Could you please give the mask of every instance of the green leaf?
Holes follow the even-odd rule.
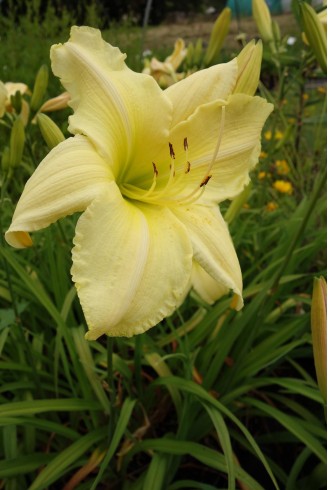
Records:
[[[40,400],[14,402],[0,405],[0,419],[4,417],[14,417],[22,415],[31,415],[44,412],[55,411],[69,412],[72,411],[81,411],[89,410],[87,411],[101,410],[100,403],[92,400],[75,399],[62,399]]]
[[[253,437],[243,424],[223,405],[206,392],[201,386],[197,385],[191,381],[185,380],[175,376],[176,377],[164,378],[154,381],[153,386],[160,385],[172,385],[177,387],[184,391],[192,394],[213,406],[235,423],[242,432],[247,440],[266,469],[276,489],[280,489],[270,467],[267,462],[261,450]]]
[[[253,398],[246,397],[243,401],[252,406],[256,407],[266,414],[275,419],[289,431],[305,444],[322,462],[326,463],[326,452],[323,446],[318,439],[314,437],[309,431],[304,428],[304,420],[286,414],[278,409]]]
[[[106,430],[103,426],[96,430],[80,438],[52,459],[52,460],[39,474],[29,488],[29,490],[42,490],[63,476],[70,466],[74,463],[90,449],[93,445],[98,443],[106,437]]]
[[[120,413],[113,436],[106,454],[103,460],[98,473],[97,477],[94,482],[90,490],[96,490],[98,484],[101,480],[103,474],[116,450],[121,439],[125,431],[131,416],[136,401],[129,398],[127,398],[124,402],[122,407]]]

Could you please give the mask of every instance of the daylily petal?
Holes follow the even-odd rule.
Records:
[[[72,274],[89,328],[86,338],[90,340],[96,339],[103,334],[111,336],[130,336],[141,333],[153,326],[172,313],[183,300],[190,285],[190,280],[192,261],[192,247],[187,233],[183,225],[167,209],[149,206],[138,207],[123,199],[115,183],[111,183],[108,191],[92,202],[78,222],[74,241]]]
[[[70,40],[66,43],[53,46],[51,50],[52,67],[54,74],[60,77],[63,85],[71,96],[70,106],[74,109],[74,115],[70,116],[69,131],[75,134],[85,134],[90,138],[102,156],[106,157],[112,166],[115,177],[121,179],[127,166],[151,165],[152,160],[167,139],[171,115],[171,104],[152,77],[131,71],[124,62],[125,57],[118,48],[113,47],[102,39],[100,31],[87,27],[72,27]]]
[[[188,207],[178,207],[174,208],[173,212],[181,221],[186,227],[193,246],[194,258],[200,265],[219,285],[222,293],[227,293],[231,290],[239,297],[235,308],[238,310],[243,307],[242,292],[242,279],[241,272],[237,256],[226,224],[217,206],[208,207],[196,204]]]
[[[202,299],[206,302],[211,305],[212,304],[228,292],[226,287],[221,283],[219,283],[215,280],[195,261],[193,262],[192,277],[192,287]]]
[[[185,120],[194,113],[197,108],[202,105],[220,99],[226,99],[232,92],[237,79],[238,71],[238,67],[237,60],[235,59],[228,63],[216,65],[204,70],[199,71],[169,87],[164,91],[165,95],[170,99],[173,105],[173,116],[171,128],[180,122]]]
[[[76,136],[65,141],[53,149],[41,163],[27,183],[16,208],[11,225],[6,234],[7,243],[20,249],[33,244],[27,232],[39,230],[54,222],[60,218],[71,214],[77,211],[83,211],[98,194],[107,188],[113,177],[107,164],[97,153],[91,143],[84,136]]]
[[[176,176],[184,173],[186,157],[183,145],[184,137],[188,139],[188,160],[190,164],[190,172],[183,182],[185,186],[185,194],[200,186],[214,157],[220,132],[222,133],[219,149],[209,173],[212,177],[207,184],[203,197],[204,202],[220,202],[228,198],[231,199],[240,193],[249,180],[249,172],[257,162],[260,151],[260,137],[263,124],[273,108],[272,104],[267,103],[264,99],[241,94],[231,95],[226,103],[219,101],[200,106],[188,120],[177,125],[169,136],[175,150]]]
[[[11,99],[9,98],[17,93],[15,92],[19,92],[22,94],[26,93],[28,91],[28,87],[26,84],[18,82],[6,82],[5,85],[8,95],[8,99]]]

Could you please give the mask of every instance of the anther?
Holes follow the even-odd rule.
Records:
[[[199,187],[201,187],[206,186],[206,185],[209,181],[211,179],[212,175],[209,175],[205,177],[201,183]]]
[[[186,164],[186,168],[185,173],[187,174],[189,173],[191,169],[191,165],[189,161],[187,161]]]
[[[156,166],[154,162],[152,162],[154,173],[157,178],[158,175],[158,171]]]
[[[188,141],[186,136],[184,139],[184,150],[186,151],[188,148]]]
[[[174,146],[170,143],[169,142],[170,157],[174,159],[175,159],[175,153],[173,147]]]

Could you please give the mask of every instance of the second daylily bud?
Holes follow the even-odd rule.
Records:
[[[265,0],[252,0],[252,9],[253,17],[256,23],[259,32],[261,37],[264,42],[270,43],[275,39],[273,34],[271,17],[270,12]]]
[[[17,167],[21,162],[24,149],[25,141],[25,134],[24,125],[21,117],[17,117],[14,122],[12,128],[10,138],[10,167]]]
[[[327,401],[327,284],[323,277],[313,279],[314,280],[311,313],[311,325],[313,346],[314,360],[317,379],[320,391],[325,402]]]
[[[231,19],[231,8],[225,7],[217,19],[214,25],[212,30],[208,47],[205,54],[204,63],[207,66],[213,64],[217,59],[227,34],[229,30]]]
[[[321,68],[325,73],[327,69],[327,38],[325,30],[323,24],[320,20],[318,15],[315,11],[308,3],[302,2],[300,5],[300,10],[303,27],[307,40],[310,45]]]
[[[63,134],[57,125],[46,115],[40,112],[37,116],[37,121],[42,135],[49,149],[53,148],[66,139]]]
[[[22,95],[20,91],[16,91],[15,94],[11,95],[10,98],[10,103],[14,110],[15,110],[16,114],[18,114],[21,112],[22,106]]]
[[[58,96],[50,99],[48,100],[40,107],[39,112],[52,112],[60,110],[66,108],[70,99],[70,95],[68,92],[64,92]]]
[[[10,150],[8,146],[4,148],[1,161],[1,165],[3,172],[7,172],[10,166]]]
[[[8,95],[7,90],[4,83],[0,81],[0,118],[4,115],[6,108],[6,103]]]
[[[234,93],[241,93],[253,96],[257,89],[259,82],[261,68],[262,54],[263,50],[261,40],[256,45],[254,40],[245,46],[237,58],[238,66],[238,75],[234,91]]]
[[[32,95],[30,103],[32,110],[37,111],[41,104],[47,88],[48,82],[48,68],[46,65],[42,65],[37,73],[35,81]]]
[[[199,37],[194,47],[194,64],[195,66],[199,66],[200,65],[203,53],[203,45],[201,37],[200,39]]]

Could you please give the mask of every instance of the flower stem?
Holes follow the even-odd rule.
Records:
[[[116,399],[114,379],[113,370],[113,352],[114,338],[107,336],[107,374],[109,390],[110,412],[109,427],[108,436],[110,442],[114,433],[115,425],[115,403]]]

